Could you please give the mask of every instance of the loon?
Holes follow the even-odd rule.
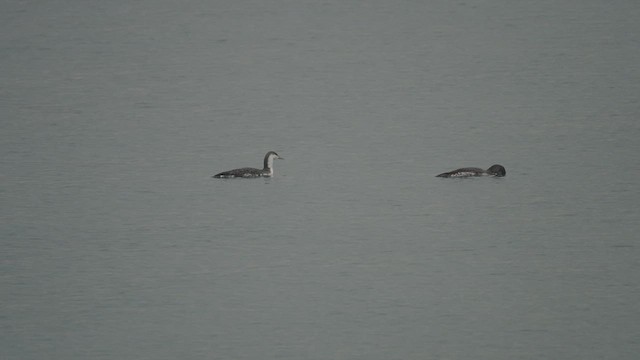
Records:
[[[264,160],[264,168],[262,169],[252,168],[248,167],[235,169],[219,173],[213,176],[213,178],[250,178],[265,177],[269,177],[273,176],[273,159],[284,159],[277,154],[275,151],[270,151],[265,154]]]
[[[443,178],[461,177],[487,176],[503,177],[507,174],[505,168],[501,165],[496,164],[485,170],[480,168],[470,167],[466,168],[462,168],[447,172],[438,175],[435,177],[445,177]]]

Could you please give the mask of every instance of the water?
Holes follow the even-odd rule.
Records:
[[[98,1],[4,2],[0,14],[2,132],[0,137],[1,357],[9,359],[635,359],[640,351],[638,208],[640,53],[638,45],[640,6],[634,1],[359,2],[193,1]],[[273,179],[215,180],[209,176],[235,167],[260,165],[268,149],[282,154]],[[434,175],[462,166],[488,167],[496,162],[507,167],[506,178],[442,179]]]

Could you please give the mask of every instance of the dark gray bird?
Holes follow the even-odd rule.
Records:
[[[472,167],[462,168],[443,173],[436,176],[437,177],[444,177],[446,178],[459,177],[488,176],[503,177],[506,175],[506,171],[504,167],[500,165],[496,164],[485,170],[478,168]]]
[[[275,151],[270,151],[265,154],[263,165],[264,164],[263,169],[252,168],[248,167],[235,169],[219,173],[213,176],[213,178],[248,178],[265,177],[269,177],[273,176],[273,159],[284,159],[277,154]]]

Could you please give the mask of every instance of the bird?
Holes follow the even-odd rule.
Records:
[[[240,168],[222,172],[211,177],[215,178],[249,178],[266,177],[270,177],[274,175],[273,168],[273,159],[283,159],[274,151],[268,151],[265,156],[263,162],[264,166],[263,169],[252,168],[248,167]]]
[[[443,173],[435,176],[437,177],[451,178],[456,177],[464,177],[485,176],[504,177],[506,174],[506,169],[501,165],[496,164],[489,167],[486,171],[480,168],[472,167],[462,168]]]

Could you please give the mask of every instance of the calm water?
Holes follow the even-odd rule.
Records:
[[[636,1],[342,1],[5,1],[0,7],[0,114],[0,245],[0,359],[493,359],[636,359],[640,350],[640,206],[640,121],[640,4]],[[241,166],[260,166],[266,150],[280,152],[273,179],[213,180],[211,174]],[[507,167],[506,178],[442,179],[434,175],[462,166],[488,167],[496,162]]]

